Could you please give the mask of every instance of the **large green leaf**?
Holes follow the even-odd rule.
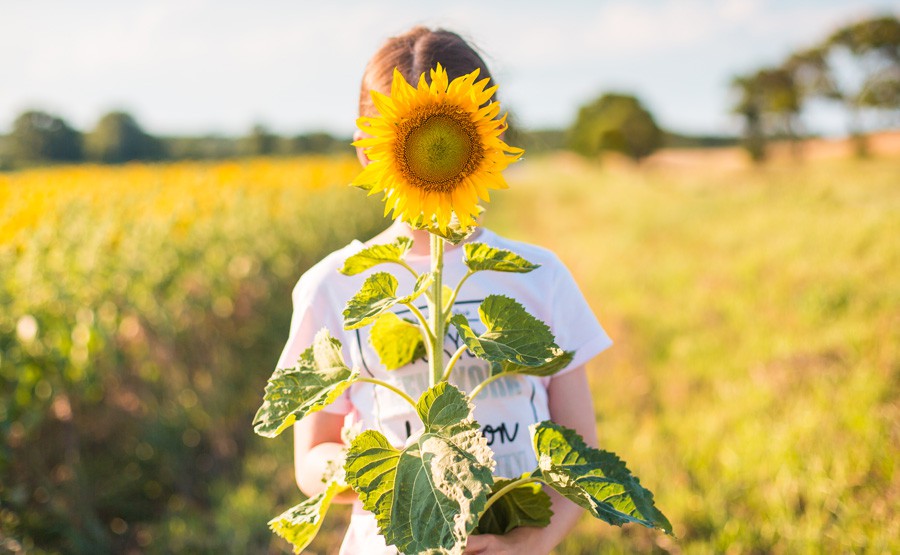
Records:
[[[401,450],[394,448],[381,433],[370,429],[352,440],[345,467],[348,482],[359,494],[364,507],[374,513],[380,530],[388,543],[396,546],[404,553],[462,553],[468,536],[475,529],[477,516],[483,510],[492,482],[493,456],[478,425],[471,417],[472,406],[462,392],[443,381],[424,393],[416,406],[425,427],[421,434],[410,439],[407,446]]]
[[[408,364],[414,360],[425,355],[424,343],[421,330],[419,326],[403,319],[392,312],[384,312],[378,316],[370,331],[370,341],[380,360],[387,370],[395,370]]]
[[[596,449],[586,445],[581,437],[575,431],[553,423],[546,421],[532,426],[534,450],[536,454],[542,479],[561,494],[589,511],[597,518],[618,526],[631,522],[651,528],[659,528],[672,535],[672,527],[667,519],[654,505],[652,493],[640,485],[638,478],[632,475],[621,459],[613,453]]]
[[[318,332],[312,346],[302,353],[294,367],[275,370],[266,385],[263,403],[256,414],[253,422],[255,433],[267,437],[275,437],[298,420],[321,409],[334,401],[346,388],[350,386],[359,374],[356,370],[351,370],[343,361],[340,342],[323,329]]]
[[[412,293],[403,297],[397,297],[398,280],[389,272],[378,272],[367,278],[359,292],[349,300],[343,313],[344,321],[344,328],[350,330],[362,327],[374,321],[378,316],[397,304],[410,302],[426,291],[433,281],[434,277],[432,273],[425,273],[420,275],[416,282]]]
[[[520,526],[543,527],[549,525],[553,512],[551,508],[552,504],[550,497],[543,491],[540,484],[535,482],[522,483],[499,498],[481,517],[475,532],[479,534],[492,534],[503,535]],[[492,495],[515,480],[509,479],[500,479],[495,482],[492,491]]]
[[[470,270],[475,271],[489,270],[505,272],[526,273],[540,267],[540,265],[531,263],[520,256],[508,250],[494,248],[482,243],[469,243],[464,246],[465,256],[465,263]]]
[[[335,496],[349,488],[346,484],[342,484],[335,480],[331,480],[326,487],[325,491],[304,501],[271,520],[268,524],[271,530],[276,534],[294,545],[294,553],[301,553],[312,541],[320,529],[324,518]]]
[[[479,316],[486,329],[481,335],[476,335],[465,316],[458,314],[454,315],[450,321],[456,328],[469,349],[478,357],[493,363],[509,362],[519,366],[537,367],[547,364],[560,355],[560,351],[549,328],[545,324],[528,313],[521,304],[511,298],[500,295],[491,295],[486,298],[479,307]]]
[[[394,242],[389,244],[375,245],[368,247],[349,257],[345,261],[343,266],[339,271],[346,275],[355,275],[367,270],[379,264],[386,263],[395,263],[400,264],[405,256],[411,248],[413,244],[412,239],[407,237],[398,237]]]

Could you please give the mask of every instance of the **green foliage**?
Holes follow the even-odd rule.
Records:
[[[564,351],[558,348],[551,347],[550,352],[550,357],[541,364],[534,366],[521,364],[507,360],[499,362],[492,363],[491,374],[493,376],[500,374],[522,374],[543,377],[551,376],[564,369],[570,364],[574,356],[574,351]]]
[[[606,151],[620,152],[637,161],[651,154],[662,145],[663,135],[649,111],[645,109],[636,97],[625,94],[606,93],[589,104],[581,107],[575,121],[569,131],[569,146],[575,151],[587,157],[595,157]]]
[[[536,367],[543,365],[560,354],[554,340],[553,335],[547,325],[533,317],[516,300],[500,295],[489,295],[479,307],[479,316],[486,329],[481,335],[476,335],[463,315],[456,314],[450,319],[469,349],[478,357],[493,363],[511,362],[519,365]]]
[[[493,482],[491,453],[477,423],[471,419],[471,406],[463,393],[443,381],[422,394],[416,409],[425,425],[424,431],[400,451],[392,447],[378,431],[365,431],[354,439],[348,452],[346,466],[347,481],[360,495],[364,508],[375,513],[379,528],[388,543],[396,546],[404,553],[457,553],[462,551],[468,536],[474,529]]]
[[[347,486],[332,480],[328,484],[323,492],[304,501],[271,520],[269,525],[273,532],[292,544],[294,548],[294,553],[301,553],[313,540],[321,528],[324,517],[336,495],[346,490]]]
[[[402,319],[392,312],[384,312],[378,316],[370,331],[370,341],[380,360],[387,370],[395,370],[425,355],[425,350],[421,327],[416,324]]]
[[[503,535],[520,526],[532,526],[541,527],[549,525],[553,513],[551,508],[552,504],[550,497],[542,490],[540,483],[532,482],[527,482],[518,485],[503,495],[482,514],[475,532],[477,534],[492,534]],[[494,484],[491,493],[495,494],[501,489],[513,483],[513,479],[497,479]]]
[[[222,185],[218,173],[241,171],[248,165],[235,164],[176,168],[192,186],[172,186],[174,168],[163,166],[34,170],[42,209],[31,227],[9,240],[9,226],[0,231],[0,513],[0,543],[11,537],[29,553],[248,553],[278,549],[266,524],[276,506],[290,506],[286,496],[295,491],[287,437],[263,442],[248,427],[291,320],[290,289],[306,268],[357,236],[372,236],[385,227],[380,208],[341,186],[348,178],[332,168],[323,172],[318,191],[298,185],[298,173],[292,170],[290,188],[244,178],[240,188]],[[96,185],[70,190],[72,178],[52,179],[56,172],[89,172]],[[17,191],[0,202],[2,213],[29,192]],[[55,205],[48,191],[70,195]],[[11,221],[0,215],[0,226]]]
[[[113,111],[102,116],[93,130],[85,136],[85,148],[89,158],[102,163],[121,163],[136,160],[155,160],[163,157],[162,146],[158,139],[147,134],[130,114],[119,111]]]
[[[482,243],[467,243],[464,248],[466,266],[472,271],[480,271],[485,270],[520,273],[527,273],[540,267],[540,265],[531,263],[511,251],[494,248]]]
[[[13,162],[29,164],[44,162],[69,162],[78,161],[83,158],[81,134],[69,126],[67,122],[60,117],[39,111],[31,110],[20,114],[14,121],[10,135],[6,140],[9,144],[6,148],[9,157]]]
[[[382,263],[393,263],[402,264],[404,258],[412,246],[412,239],[405,237],[398,237],[393,243],[382,245],[374,245],[363,249],[359,252],[347,258],[339,271],[343,274],[349,276],[358,274]]]
[[[797,120],[806,100],[821,99],[840,102],[847,113],[849,131],[857,140],[857,154],[865,155],[868,150],[859,116],[861,109],[896,110],[900,105],[900,21],[893,14],[859,21],[840,28],[818,44],[791,54],[779,66],[762,68],[750,74],[735,77],[731,83],[737,98],[732,110],[745,118],[745,145],[755,161],[765,159],[765,143],[769,137],[781,135],[796,138]]]
[[[377,317],[397,304],[408,303],[421,295],[431,284],[433,277],[430,273],[421,274],[416,282],[412,293],[403,297],[397,297],[398,282],[394,276],[386,272],[378,272],[367,278],[359,292],[349,300],[343,313],[345,329],[356,329],[372,323]]]
[[[532,427],[534,449],[537,456],[541,479],[565,497],[591,512],[594,516],[610,524],[621,526],[627,523],[637,523],[650,528],[659,528],[672,535],[672,526],[663,514],[654,506],[652,494],[642,486],[615,454],[589,447],[575,431],[550,422],[543,422]]]
[[[900,279],[900,244],[896,241],[900,203],[896,154],[863,161],[821,158],[800,166],[776,160],[764,171],[748,168],[720,169],[728,154],[711,151],[693,168],[600,168],[563,158],[531,159],[490,214],[490,225],[497,232],[549,247],[567,263],[616,345],[587,368],[600,429],[601,447],[617,452],[655,495],[656,502],[673,524],[678,540],[635,526],[613,529],[597,519],[583,519],[556,551],[567,554],[620,553],[900,553],[900,492],[895,488],[900,445],[896,438],[900,392],[900,329],[896,323]]]
[[[267,437],[275,437],[298,420],[329,405],[347,389],[358,375],[358,371],[350,369],[343,361],[340,342],[323,329],[316,336],[314,344],[303,353],[294,367],[275,370],[268,382],[265,391],[264,402],[257,412],[253,422],[254,429],[257,434]]]
[[[766,158],[765,148],[768,137],[780,135],[796,139],[797,118],[801,108],[801,93],[795,81],[794,73],[784,68],[762,69],[749,76],[734,78],[731,86],[737,93],[732,111],[743,116],[745,120],[744,139],[744,146],[754,161],[761,162]]]
[[[272,133],[262,124],[255,124],[251,129],[249,134],[240,141],[241,145],[241,152],[247,156],[265,156],[275,154],[278,140],[277,136]]]

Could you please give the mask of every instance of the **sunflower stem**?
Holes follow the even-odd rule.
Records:
[[[510,374],[506,372],[502,372],[497,374],[490,376],[477,385],[469,394],[469,399],[474,399],[477,395],[483,391],[486,386],[495,381]]]
[[[443,381],[449,381],[449,378],[456,363],[465,350],[469,347],[464,343],[452,356],[448,363],[446,368],[441,379]]]
[[[508,484],[490,496],[482,510],[481,515],[485,514],[487,511],[495,502],[508,493],[521,485],[531,482],[545,483],[542,479],[529,474]]]
[[[376,378],[362,377],[357,377],[355,381],[370,383],[384,387],[395,393],[401,397],[415,409],[417,408],[416,401],[403,391],[397,387],[382,380]]]
[[[429,297],[428,315],[429,327],[432,332],[432,343],[431,356],[429,360],[430,366],[429,380],[432,387],[440,381],[444,371],[443,357],[444,353],[443,348],[446,322],[443,315],[442,290],[444,240],[439,236],[431,234],[430,252],[431,264],[434,279]]]
[[[444,312],[444,316],[445,322],[451,316],[454,304],[457,297],[463,285],[469,277],[470,277],[476,272],[470,269],[463,277],[457,285],[452,294],[450,300],[447,304],[448,305],[446,311]]]

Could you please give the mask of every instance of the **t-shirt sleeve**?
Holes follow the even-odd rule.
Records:
[[[330,306],[327,292],[322,291],[315,285],[313,277],[308,272],[299,280],[292,293],[293,310],[289,336],[277,364],[277,368],[293,367],[302,353],[313,344],[314,339],[319,330],[326,328],[334,335],[342,330],[343,324],[337,317],[338,309]],[[352,409],[347,390],[331,404],[321,410],[333,414],[346,415]],[[346,344],[344,345],[344,355],[347,360]]]
[[[551,293],[552,303],[552,321],[551,328],[555,336],[557,345],[564,350],[575,352],[572,362],[563,370],[555,375],[558,376],[586,363],[612,345],[612,341],[597,319],[569,270],[560,261],[554,277]]]

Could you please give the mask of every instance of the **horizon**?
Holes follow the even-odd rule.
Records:
[[[740,131],[739,119],[729,113],[729,78],[778,62],[794,50],[816,44],[841,25],[868,16],[899,13],[892,3],[879,0],[847,1],[704,0],[593,3],[571,0],[550,12],[534,1],[518,3],[515,13],[467,0],[432,10],[407,0],[392,3],[394,10],[358,2],[337,6],[305,6],[278,0],[257,11],[235,2],[214,3],[210,0],[168,1],[145,5],[121,5],[105,0],[95,0],[75,5],[53,3],[53,13],[47,15],[46,4],[15,4],[0,22],[0,40],[6,85],[0,88],[0,133],[8,133],[16,116],[27,109],[38,109],[61,116],[74,128],[88,132],[102,115],[113,110],[128,111],[149,134],[166,137],[243,136],[257,123],[282,137],[323,131],[339,138],[353,134],[359,78],[369,57],[385,39],[417,24],[454,29],[481,49],[500,86],[500,102],[526,130],[565,129],[573,121],[579,106],[605,92],[618,91],[636,95],[666,131],[687,135],[736,136]],[[844,134],[845,123],[838,107],[816,102],[804,114],[804,131],[821,135]]]

